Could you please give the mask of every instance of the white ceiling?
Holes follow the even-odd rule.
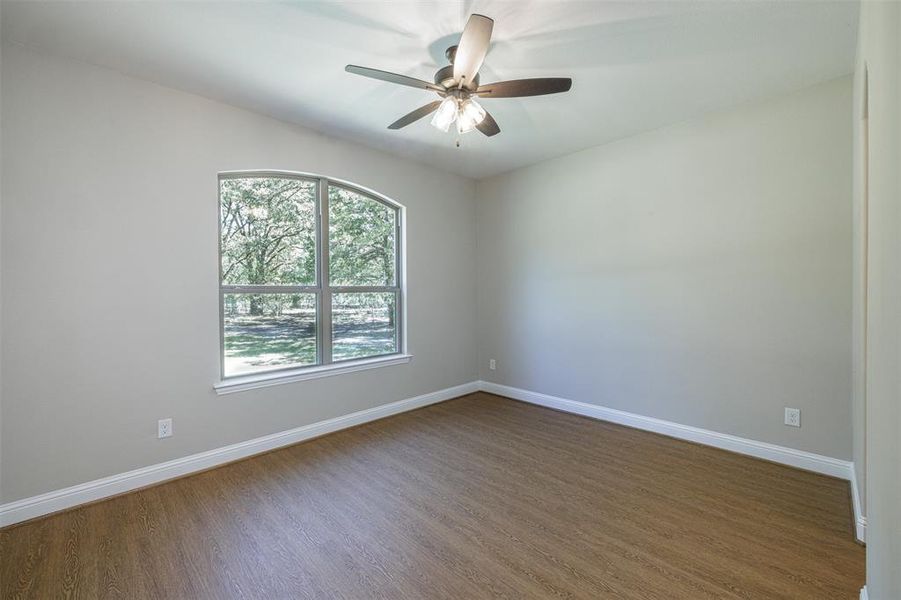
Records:
[[[478,179],[747,101],[777,95],[846,74],[852,71],[856,41],[858,3],[833,1],[729,2],[574,2],[529,0],[314,2],[3,2],[3,38],[223,101]],[[425,119],[397,132],[385,127],[401,115],[434,99],[434,94],[346,74],[344,64],[353,63],[431,80],[435,71],[446,63],[443,49],[454,43],[471,11],[495,18],[493,43],[481,75],[482,81],[545,76],[572,76],[574,83],[570,93],[545,97],[485,100],[483,104],[495,117],[503,132],[489,139],[476,132],[462,135],[460,148],[455,147],[456,134],[438,132]]]

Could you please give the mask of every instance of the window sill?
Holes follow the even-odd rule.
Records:
[[[328,365],[300,368],[286,371],[234,377],[216,383],[213,387],[218,395],[226,394],[326,377],[359,371],[407,363],[412,359],[412,355],[405,354],[392,355],[341,362]]]

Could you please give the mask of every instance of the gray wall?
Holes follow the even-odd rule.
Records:
[[[866,461],[867,549],[867,587],[870,600],[896,600],[901,597],[901,227],[901,72],[901,4],[894,2],[863,2],[861,9],[857,81],[867,72],[868,90],[867,99],[869,122],[868,164],[864,162],[862,145],[857,146],[855,163],[867,165],[868,174],[867,305],[866,388],[863,406],[856,407],[865,420],[865,430],[857,429],[857,435],[864,435],[864,452]]]
[[[574,154],[477,183],[479,360],[482,379],[845,459],[851,459],[851,77],[845,77],[772,101],[750,105]],[[802,429],[783,426],[783,407],[802,408]],[[487,370],[490,358],[497,359],[497,371]]]
[[[467,382],[476,379],[474,316],[474,185],[471,181],[198,97],[75,62],[51,58],[9,44],[3,48],[2,299],[2,502],[6,502]],[[334,176],[377,190],[407,207],[408,295],[410,364],[218,397],[212,387],[218,376],[217,172],[253,168],[299,170]],[[155,437],[158,418],[174,417],[175,437],[163,441]]]

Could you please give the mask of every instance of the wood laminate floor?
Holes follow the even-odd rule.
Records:
[[[648,433],[479,393],[358,427],[193,476],[0,531],[0,589],[3,598],[282,598],[413,599],[544,598],[691,599],[853,599],[864,581],[864,549],[853,541],[847,482]]]

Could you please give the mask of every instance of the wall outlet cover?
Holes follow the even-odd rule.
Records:
[[[172,418],[168,418],[166,419],[162,419],[158,421],[158,439],[161,439],[173,436],[173,425]]]
[[[795,427],[801,427],[801,420],[800,409],[785,407],[784,423],[785,425]]]

